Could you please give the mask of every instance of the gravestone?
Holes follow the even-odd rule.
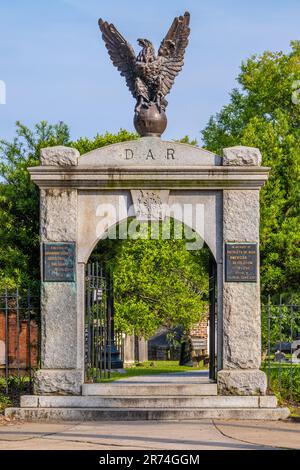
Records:
[[[5,365],[6,361],[6,349],[5,342],[2,340],[0,340],[0,365]]]
[[[293,341],[291,345],[292,355],[292,360],[291,358],[292,363],[300,363],[300,339]]]
[[[278,351],[276,351],[274,355],[274,361],[279,362],[287,362],[286,356],[284,352]]]

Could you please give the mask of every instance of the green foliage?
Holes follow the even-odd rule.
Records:
[[[103,135],[98,134],[92,139],[85,138],[81,138],[71,143],[71,146],[75,148],[79,151],[81,155],[101,147],[114,144],[121,142],[135,140],[139,138],[137,134],[128,132],[122,128],[118,133],[112,134],[107,132]]]
[[[0,377],[0,412],[9,406],[19,406],[20,402],[20,396],[26,394],[31,394],[31,384],[29,376],[23,376],[19,377],[11,375],[7,379],[4,377]]]
[[[34,131],[32,131],[20,123],[16,123],[16,137],[12,142],[0,141],[0,265],[0,287],[29,286],[38,288],[39,270],[39,195],[38,188],[31,182],[27,167],[38,165],[40,148],[55,145],[66,145],[69,140],[69,132],[67,127],[62,123],[52,126],[43,121],[35,126]]]
[[[175,141],[180,143],[187,144],[191,145],[198,146],[198,143],[196,139],[189,139],[191,138],[187,135],[182,138],[183,139],[175,140]]]
[[[253,56],[242,65],[238,79],[240,90],[234,89],[230,96],[230,103],[222,108],[220,113],[210,119],[208,125],[202,132],[205,145],[208,149],[220,153],[224,147],[239,145],[258,147],[262,153],[264,166],[270,166],[272,170],[269,180],[261,192],[261,280],[263,293],[294,292],[299,291],[300,273],[299,230],[299,213],[300,203],[299,198],[300,144],[300,96],[296,89],[300,89],[300,41],[291,42],[292,49],[289,54],[266,52],[260,56]],[[292,93],[299,103],[292,103]]]
[[[0,412],[4,410],[6,408],[10,406],[12,406],[12,402],[10,398],[5,395],[2,395],[0,392]]]
[[[27,167],[39,165],[39,157],[41,148],[59,145],[72,146],[78,149],[81,154],[102,146],[124,141],[136,139],[138,135],[121,130],[116,134],[97,135],[94,139],[83,138],[71,143],[68,126],[61,122],[52,126],[43,120],[31,130],[20,122],[16,122],[16,136],[12,143],[1,139],[0,144],[0,290],[6,287],[11,288],[18,287],[29,287],[38,293],[39,287],[39,260],[40,254],[39,241],[39,191],[36,185],[31,182]]]
[[[160,236],[158,240],[146,239],[111,240],[108,238],[100,242],[92,256],[93,260],[105,260],[111,264],[114,272],[115,316],[115,324],[117,329],[126,333],[149,337],[162,325],[170,328],[180,325],[187,332],[193,324],[201,320],[207,312],[208,284],[207,272],[209,259],[209,253],[207,249],[187,251],[185,240],[174,239],[174,223],[172,222],[171,239],[165,240]],[[150,232],[148,224],[144,222],[144,228]],[[159,227],[162,231],[163,224]]]
[[[283,304],[282,306],[271,304],[262,306],[261,324],[262,344],[262,349],[267,351],[269,342],[270,344],[271,350],[273,350],[275,345],[281,342],[293,342],[300,332],[300,317],[292,314],[291,307]]]
[[[285,364],[280,365],[272,364],[269,372],[270,374],[270,388],[272,392],[276,395],[282,400],[294,403],[300,405],[300,365],[293,365],[293,366]],[[262,368],[267,375],[268,372],[268,365],[269,364],[265,363]]]

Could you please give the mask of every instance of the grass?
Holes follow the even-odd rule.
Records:
[[[116,371],[111,373],[111,377],[107,379],[99,379],[95,381],[100,382],[111,382],[116,380],[125,379],[129,377],[141,376],[150,375],[155,375],[165,373],[171,373],[188,371],[195,370],[202,370],[207,369],[200,365],[199,367],[179,366],[177,361],[147,361],[147,362],[135,364],[133,366],[125,368],[125,372],[121,373]]]
[[[296,407],[295,406],[291,406],[289,407],[290,411],[290,417],[295,420],[297,420],[297,422],[300,422],[300,406]]]
[[[30,391],[30,380],[28,376],[25,376],[18,378],[14,376],[10,376],[7,380],[8,389],[8,393],[6,393],[6,381],[5,377],[0,377],[0,412],[2,412],[6,407],[11,406],[19,406],[20,395],[24,394],[28,394]]]
[[[1,394],[0,395],[0,413],[4,411],[4,409],[8,407],[13,405],[13,404],[10,398],[5,395]]]
[[[292,367],[293,368],[299,368],[300,370],[300,363],[295,363],[291,364],[290,362],[284,362],[272,361],[271,359],[270,364],[270,368],[273,369],[280,369],[278,368],[284,369],[288,368],[288,369]],[[263,362],[262,360],[262,366],[264,370],[267,370],[268,368],[268,360],[264,360]]]
[[[288,406],[290,409],[292,417],[300,417],[300,364],[295,364],[293,365],[285,363],[271,363],[269,381],[270,379],[270,390],[277,398],[280,405]],[[262,369],[268,376],[268,365],[266,361],[263,365]]]

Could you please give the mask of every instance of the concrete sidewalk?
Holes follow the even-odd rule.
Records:
[[[300,423],[288,421],[244,421],[200,420],[202,421],[166,422],[149,421],[127,422],[112,422],[48,423],[31,423],[12,421],[0,422],[0,450],[30,450],[56,450],[60,449],[81,450],[197,450],[262,450],[276,448],[300,449]]]

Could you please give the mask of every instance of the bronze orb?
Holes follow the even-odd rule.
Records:
[[[139,112],[136,112],[134,118],[134,124],[135,128],[141,137],[151,136],[155,136],[160,137],[165,130],[167,126],[167,118],[165,113],[163,110],[159,111],[158,107],[154,103],[148,108],[142,107]]]

